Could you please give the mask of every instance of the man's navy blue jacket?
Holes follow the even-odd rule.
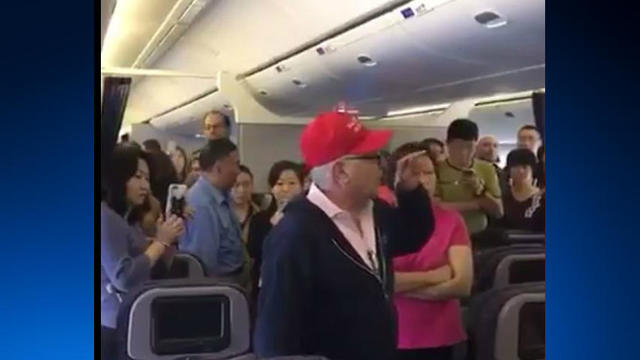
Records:
[[[389,360],[393,358],[396,346],[396,317],[392,300],[393,282],[392,257],[418,251],[429,238],[435,226],[429,197],[421,186],[412,191],[397,194],[398,208],[393,208],[377,199],[374,203],[374,219],[379,269],[377,274],[367,266],[328,216],[319,208],[305,198],[300,198],[288,204],[283,218],[266,238],[263,251],[262,282],[253,348],[259,357],[295,355],[322,355],[332,360]]]

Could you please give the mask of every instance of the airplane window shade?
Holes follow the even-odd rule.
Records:
[[[104,81],[104,86],[102,107],[101,116],[101,166],[102,174],[106,173],[104,167],[107,163],[108,158],[113,150],[117,141],[129,93],[131,81],[131,78],[106,77]]]
[[[544,140],[545,128],[544,129],[545,121],[545,92],[535,92],[532,94],[533,114],[534,112],[535,123],[540,132],[542,140]]]
[[[516,284],[532,282],[538,282],[545,281],[545,259],[536,259],[532,260],[517,261],[512,264],[509,269],[509,284]]]
[[[230,325],[230,303],[228,297],[217,295],[182,298],[183,297],[166,297],[155,299],[152,304],[152,348],[154,353],[161,355],[208,353],[221,351],[229,347],[231,342]]]
[[[534,302],[523,305],[520,311],[519,321],[518,350],[518,357],[522,360],[536,360],[545,358],[545,302]]]

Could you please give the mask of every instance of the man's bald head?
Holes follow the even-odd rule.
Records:
[[[484,160],[495,164],[498,160],[498,141],[496,137],[491,135],[487,135],[480,138],[478,141],[476,148],[476,157],[482,160]]]

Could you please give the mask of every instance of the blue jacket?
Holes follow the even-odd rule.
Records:
[[[419,250],[433,232],[434,220],[428,195],[421,187],[411,192],[398,194],[398,209],[377,200],[373,206],[380,270],[377,274],[368,268],[329,217],[320,209],[305,198],[292,201],[286,208],[284,217],[266,238],[263,253],[262,280],[254,341],[255,352],[262,357],[294,355],[321,355],[333,360],[388,360],[393,358],[396,347],[396,318],[391,296],[393,289],[392,257]]]

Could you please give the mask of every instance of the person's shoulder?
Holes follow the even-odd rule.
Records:
[[[452,168],[446,158],[445,160],[439,161],[435,163],[435,168],[440,171],[443,170],[447,170],[452,169]]]
[[[104,223],[105,219],[107,221],[111,221],[111,222],[119,220],[123,218],[118,214],[108,205],[104,202],[101,202],[101,219]]]
[[[185,195],[185,199],[187,200],[188,205],[194,207],[199,206],[203,206],[206,204],[203,185],[199,178],[187,191]]]
[[[452,209],[448,209],[440,206],[434,206],[434,215],[436,222],[440,219],[442,221],[447,221],[456,224],[464,223],[464,219],[461,214],[457,211]]]
[[[125,231],[128,229],[128,225],[123,217],[121,216],[114,210],[103,201],[101,204],[101,225],[103,229],[109,229],[114,230]]]
[[[273,229],[272,232],[281,234],[279,236],[308,238],[308,235],[316,233],[321,227],[320,222],[323,220],[319,217],[324,215],[320,209],[315,209],[313,204],[305,198],[298,198],[288,204],[283,213],[283,217]]]
[[[480,159],[475,158],[473,166],[477,171],[482,171],[495,172],[495,169],[493,164],[487,161]]]
[[[296,257],[304,253],[308,253],[311,249],[310,245],[313,241],[312,240],[318,233],[314,231],[319,225],[313,224],[307,217],[295,212],[286,212],[280,220],[268,233],[264,241],[264,249],[270,249],[269,252],[279,254],[278,257]],[[269,217],[265,220],[269,223]]]

